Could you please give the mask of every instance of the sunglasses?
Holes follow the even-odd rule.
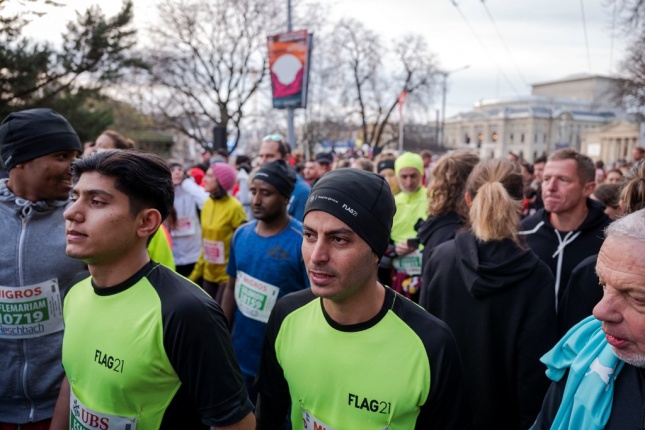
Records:
[[[272,135],[268,135],[262,138],[264,139],[261,140],[266,141],[278,141],[282,142],[283,141],[283,137],[279,134],[274,134]]]

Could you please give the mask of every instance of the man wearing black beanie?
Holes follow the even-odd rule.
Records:
[[[288,214],[287,209],[296,181],[295,172],[282,160],[277,160],[263,165],[253,176],[249,188],[254,221],[241,226],[235,233],[231,242],[227,272],[229,279],[222,301],[222,307],[233,329],[233,345],[242,370],[251,401],[255,403],[256,394],[253,384],[258,366],[267,322],[276,300],[287,294],[310,287],[301,252],[302,232],[302,223]]]
[[[69,200],[69,192],[72,186],[70,165],[83,150],[78,136],[67,120],[51,109],[32,109],[9,114],[0,125],[0,153],[8,171],[8,179],[0,179],[0,242],[3,248],[0,257],[0,366],[3,370],[0,374],[0,429],[47,430],[64,373],[60,363],[63,332],[61,299],[76,275],[85,269],[85,264],[65,254],[65,224],[63,213]]]
[[[326,174],[313,187],[305,208],[302,252],[311,285],[310,289],[287,295],[275,305],[268,322],[264,347],[256,384],[259,395],[256,415],[259,429],[282,429],[290,407],[293,429],[320,428],[381,429],[385,428],[460,429],[470,427],[472,415],[464,396],[460,357],[452,334],[446,325],[410,301],[377,282],[377,265],[388,244],[395,206],[388,183],[380,175],[356,169],[339,169]]]

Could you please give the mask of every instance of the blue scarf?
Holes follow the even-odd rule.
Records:
[[[569,368],[567,380],[561,404],[550,429],[580,429],[591,430],[604,428],[611,413],[615,380],[624,364],[613,352],[612,347],[606,341],[605,335],[601,328],[601,322],[590,316],[569,330],[553,349],[540,359],[547,367],[546,375],[553,381],[559,381]]]

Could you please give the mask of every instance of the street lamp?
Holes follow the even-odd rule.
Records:
[[[442,105],[441,116],[440,133],[440,137],[439,142],[442,148],[444,147],[444,133],[445,117],[446,103],[447,81],[447,76],[463,70],[468,69],[471,65],[465,65],[465,66],[449,71],[440,71],[439,73],[443,76],[442,89]]]

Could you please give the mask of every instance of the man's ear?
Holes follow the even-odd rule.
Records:
[[[472,205],[472,198],[468,192],[466,192],[464,196],[467,207],[470,208]]]
[[[595,190],[596,186],[596,182],[595,181],[591,181],[584,185],[583,189],[583,193],[585,197],[589,197]]]
[[[157,230],[161,224],[162,220],[160,212],[157,209],[149,208],[141,210],[137,216],[138,221],[137,234],[139,237],[143,237],[147,238],[153,234]]]

